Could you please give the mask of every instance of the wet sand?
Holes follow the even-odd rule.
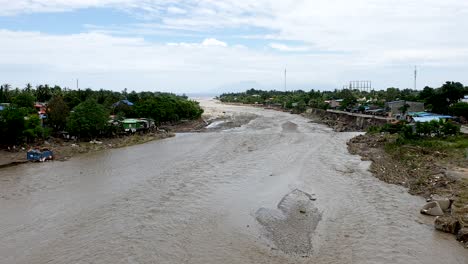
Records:
[[[235,116],[256,116],[242,127],[223,129],[222,125],[211,132],[178,134],[176,137],[120,149],[113,149],[81,156],[66,162],[21,165],[0,170],[0,263],[467,263],[468,251],[449,235],[434,231],[431,217],[420,215],[419,209],[424,199],[407,194],[405,189],[379,181],[368,172],[369,163],[347,153],[346,142],[357,133],[337,133],[324,126],[312,123],[303,117],[275,111],[248,107],[219,105],[206,100],[202,104],[215,112]]]

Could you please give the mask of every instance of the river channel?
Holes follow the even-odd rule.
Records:
[[[298,115],[249,107],[219,105],[211,101],[203,101],[207,110],[223,112],[235,119],[244,116],[256,117],[241,127],[223,129],[222,124],[211,132],[179,134],[175,137],[140,145],[78,156],[68,161],[27,164],[0,170],[0,264],[53,263],[198,263],[202,264],[227,263],[441,263],[468,263],[468,252],[452,236],[435,231],[432,224],[433,218],[418,214],[424,202],[422,198],[409,195],[404,188],[379,181],[368,172],[369,163],[347,153],[346,142],[357,133],[337,133],[322,125],[316,124]]]

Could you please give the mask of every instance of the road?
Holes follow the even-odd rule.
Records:
[[[23,165],[2,169],[0,173],[0,263],[239,263],[467,263],[468,252],[449,235],[433,231],[432,218],[418,214],[424,199],[411,196],[403,188],[380,182],[367,171],[369,163],[347,153],[346,142],[357,133],[337,133],[328,128],[296,115],[268,110],[238,106],[223,106],[210,101],[202,101],[208,113],[222,113],[236,120],[246,120],[247,124],[237,128],[223,129],[223,124],[207,133],[180,134],[173,138],[130,147],[74,157],[70,161]]]

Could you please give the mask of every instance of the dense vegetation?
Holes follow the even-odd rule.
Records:
[[[266,91],[251,89],[241,93],[227,93],[223,94],[218,98],[223,102],[239,103],[248,104],[258,104],[276,106],[296,111],[297,112],[303,112],[307,106],[317,108],[327,109],[328,105],[323,101],[335,99],[342,99],[341,109],[357,107],[359,102],[365,97],[367,102],[380,107],[384,106],[385,102],[397,100],[416,101],[426,103],[426,109],[436,113],[445,114],[452,114],[468,118],[468,103],[457,103],[466,94],[468,94],[468,87],[464,87],[460,82],[447,82],[438,88],[425,87],[422,91],[407,89],[389,88],[385,90],[373,91],[366,91],[343,89],[344,90],[325,91],[311,90],[308,92],[300,90],[294,91]]]
[[[106,90],[95,91],[90,89],[80,89],[76,90],[64,88],[58,86],[40,85],[34,88],[29,84],[23,89],[18,88],[14,89],[9,85],[0,85],[0,103],[4,108],[0,113],[0,145],[20,144],[24,142],[33,142],[38,139],[44,139],[55,133],[65,130],[72,135],[84,138],[89,138],[101,135],[109,135],[113,128],[109,124],[109,115],[113,114],[120,118],[151,118],[158,124],[199,118],[203,112],[197,102],[189,100],[186,96],[178,96],[173,94],[156,92],[133,92],[128,93],[126,89],[121,92]],[[47,103],[46,119],[40,119],[34,106],[36,102]],[[117,103],[125,99],[134,104]]]
[[[455,124],[451,121],[446,121],[442,120],[433,120],[429,122],[423,122],[425,123],[418,122],[413,125],[407,124],[405,122],[401,122],[392,124],[386,124],[382,126],[378,127],[370,127],[367,132],[372,133],[382,133],[399,134],[401,140],[412,140],[434,138],[445,138],[451,136],[455,136],[460,134],[460,126]]]

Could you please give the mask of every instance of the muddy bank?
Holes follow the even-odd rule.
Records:
[[[26,158],[26,154],[29,149],[33,147],[42,148],[48,148],[54,151],[54,159],[60,161],[65,161],[78,154],[90,153],[107,149],[126,147],[128,146],[145,143],[151,141],[172,137],[176,134],[170,132],[163,131],[159,132],[153,132],[142,134],[129,135],[113,138],[100,139],[87,142],[65,141],[59,138],[50,138],[42,143],[30,146],[27,145],[9,150],[0,150],[0,168],[3,168],[18,165],[27,162]]]
[[[353,132],[366,131],[366,129],[372,126],[377,126],[382,125],[388,122],[388,121],[382,118],[372,117],[368,116],[348,113],[330,112],[320,109],[311,108],[306,110],[302,115],[318,123],[324,124],[332,128],[338,132]]]
[[[447,199],[454,200],[450,210],[445,211],[445,216],[440,216],[435,219],[435,228],[441,231],[455,234],[458,240],[464,243],[468,247],[468,165],[465,158],[458,156],[452,151],[436,150],[429,148],[407,144],[403,145],[394,145],[397,135],[371,134],[356,136],[347,143],[349,152],[361,156],[363,160],[371,161],[370,171],[379,179],[391,184],[401,185],[407,188],[410,194],[422,196],[428,200],[441,199]]]
[[[227,109],[220,108],[221,104],[228,105],[241,106],[241,104],[230,104],[222,103],[216,100],[212,100],[207,103],[203,106],[204,110],[203,118],[207,125],[204,131],[219,131],[229,129],[237,128],[247,124],[258,117],[258,115],[250,113],[234,111],[230,109],[226,108]]]
[[[48,148],[54,151],[55,160],[64,161],[78,154],[84,154],[108,149],[125,147],[150,142],[150,141],[163,139],[175,136],[175,133],[196,132],[203,132],[209,122],[201,119],[180,122],[161,126],[158,130],[144,133],[138,133],[130,135],[123,135],[112,138],[101,138],[91,141],[67,141],[60,138],[56,138],[52,137],[43,142],[31,145],[14,146],[9,149],[0,150],[0,168],[4,168],[21,164],[27,163],[26,156],[27,151],[32,148]]]
[[[255,114],[220,111],[208,110],[201,119],[193,120],[188,120],[170,124],[162,125],[155,131],[130,135],[124,135],[113,138],[101,138],[87,142],[66,141],[60,138],[51,137],[46,141],[32,145],[15,146],[14,148],[0,150],[0,168],[4,168],[21,164],[27,163],[26,156],[27,151],[32,148],[48,148],[54,151],[55,160],[64,161],[70,159],[75,155],[89,153],[108,149],[126,147],[175,136],[175,133],[194,133],[212,131],[218,131],[240,127],[248,123],[257,117]]]

